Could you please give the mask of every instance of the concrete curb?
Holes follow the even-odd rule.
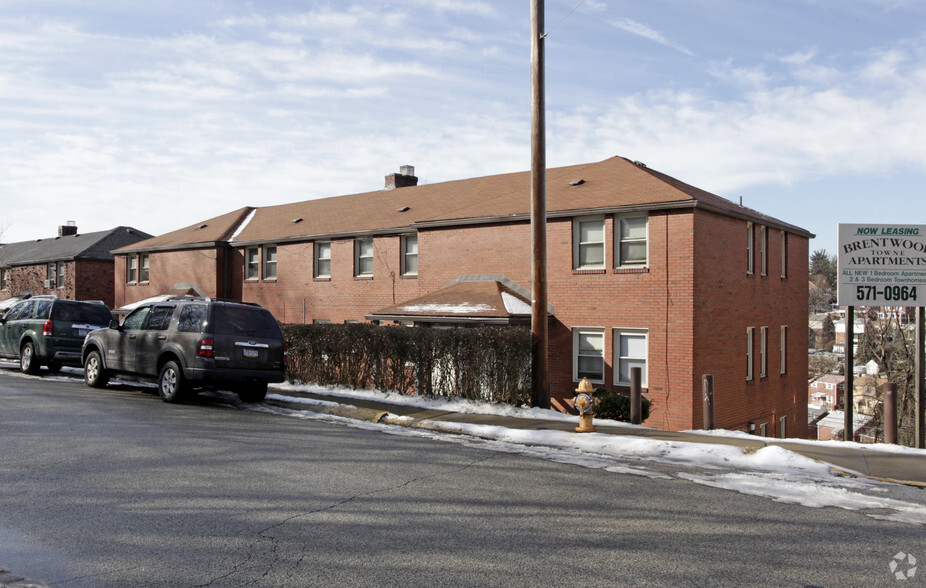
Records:
[[[413,416],[402,416],[380,408],[361,407],[329,400],[321,401],[317,404],[293,402],[276,399],[267,399],[267,404],[291,410],[308,411],[368,422],[388,424],[418,429],[482,438],[463,428],[460,423],[444,419],[453,417],[455,413],[444,411],[419,411],[435,418],[417,418]],[[666,440],[693,443],[726,444],[741,447],[745,453],[750,453],[771,445],[777,445],[787,450],[828,465],[835,474],[851,477],[861,477],[880,482],[897,484],[926,489],[926,482],[862,472],[851,466],[841,465],[814,455],[810,452],[802,452],[799,447],[793,446],[785,447],[771,439],[767,441],[761,440],[757,445],[755,441],[732,438],[726,441],[714,436],[707,436],[702,440],[695,438],[688,438],[697,434],[665,432]],[[642,436],[654,439],[662,438],[660,431],[648,430]],[[506,427],[501,424],[485,426]],[[614,434],[600,430],[601,434]],[[565,433],[568,429],[560,428]],[[629,435],[633,433],[619,433]]]

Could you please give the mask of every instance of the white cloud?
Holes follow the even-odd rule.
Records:
[[[692,52],[680,44],[672,42],[665,38],[662,34],[646,25],[630,19],[621,19],[611,23],[616,27],[625,31],[679,51],[690,56],[694,55]]]

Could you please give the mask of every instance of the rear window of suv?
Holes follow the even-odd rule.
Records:
[[[51,319],[57,321],[66,321],[99,325],[108,325],[112,320],[112,315],[110,311],[106,306],[101,304],[58,301],[52,306]]]
[[[244,335],[262,338],[281,338],[281,332],[275,320],[269,312],[260,308],[237,307],[216,305],[213,311],[213,330],[215,334],[230,335]]]

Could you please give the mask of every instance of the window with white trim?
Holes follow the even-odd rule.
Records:
[[[769,232],[767,226],[760,226],[760,271],[762,276],[768,276],[768,258]]]
[[[315,242],[314,253],[314,278],[331,278],[331,241]]]
[[[641,387],[647,387],[648,375],[648,332],[644,329],[617,329],[613,330],[613,347],[614,385],[631,385],[631,369],[636,367],[641,369]]]
[[[55,284],[57,288],[65,288],[66,264],[62,262],[56,263],[56,273]]]
[[[249,247],[245,249],[245,280],[259,280],[259,263],[260,255],[258,247]]]
[[[768,326],[764,326],[760,328],[760,377],[765,378],[767,375],[768,353]]]
[[[648,262],[648,215],[638,215],[634,216],[616,216],[615,257],[615,267],[645,267]]]
[[[10,290],[10,270],[6,269],[0,269],[0,290]]]
[[[277,246],[263,246],[262,275],[263,279],[268,280],[277,280]]]
[[[126,283],[136,283],[138,274],[138,260],[137,256],[133,255],[126,258]]]
[[[605,217],[590,217],[588,218],[578,218],[574,220],[573,229],[574,255],[574,269],[605,269]]]
[[[788,326],[780,326],[780,374],[785,374],[787,370],[787,334]]]
[[[148,253],[139,255],[140,260],[139,265],[139,282],[144,283],[148,283],[149,281],[150,257]]]
[[[416,276],[418,273],[418,235],[403,235],[401,239],[401,249],[402,253],[401,260],[401,274],[404,276]]]
[[[754,226],[752,222],[747,222],[746,241],[747,267],[746,265],[747,275],[754,275]]]
[[[753,359],[754,337],[754,327],[746,327],[746,381],[752,381],[754,376],[753,371]]]
[[[373,263],[374,247],[372,238],[355,239],[355,276],[360,277],[368,277],[373,275]]]
[[[781,231],[781,278],[787,278],[787,272],[788,246],[788,233],[785,231]]]
[[[578,381],[586,377],[593,383],[604,383],[604,328],[576,328],[573,332],[573,380]]]

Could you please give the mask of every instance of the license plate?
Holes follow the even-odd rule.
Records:
[[[246,348],[242,350],[243,352],[243,356],[246,358],[258,358],[259,356],[259,351],[255,349],[248,349]]]

